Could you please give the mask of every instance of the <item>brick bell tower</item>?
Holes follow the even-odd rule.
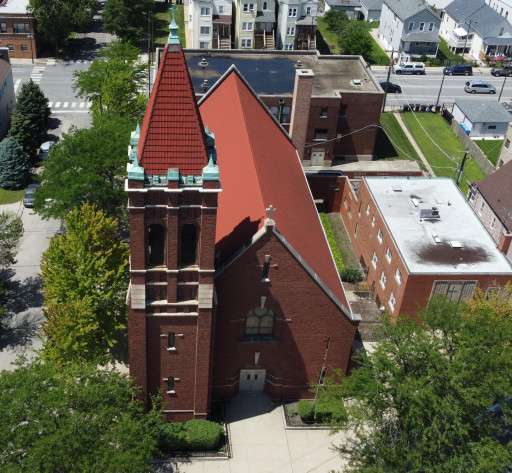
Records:
[[[208,416],[211,395],[212,319],[215,238],[218,194],[221,190],[213,133],[203,127],[173,14],[168,43],[165,47],[142,126],[131,133],[127,184],[130,236],[130,285],[128,293],[128,336],[130,373],[141,387],[143,402],[149,407],[152,395],[162,392],[163,408],[167,421],[180,421]]]

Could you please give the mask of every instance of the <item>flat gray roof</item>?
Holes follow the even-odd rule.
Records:
[[[396,177],[365,177],[364,179],[410,274],[512,274],[512,268],[503,254],[496,248],[496,244],[466,201],[452,179],[448,178]],[[434,206],[437,210],[440,218],[425,217],[420,219],[420,209],[428,215]]]
[[[7,0],[5,4],[1,8],[2,13],[14,14],[18,13],[25,14],[27,13],[27,8],[29,4],[29,0]]]
[[[194,89],[197,94],[205,93],[202,87],[204,79],[208,80],[209,85],[213,86],[233,63],[259,96],[280,96],[293,95],[297,61],[301,61],[303,69],[309,69],[313,70],[315,77],[313,89],[313,96],[322,96],[333,97],[349,93],[368,92],[383,94],[382,90],[360,56],[349,56],[321,55],[314,51],[299,51],[223,50],[209,50],[185,49],[184,53]],[[203,68],[200,64],[202,58],[206,58],[207,66]],[[359,80],[359,84],[354,83],[354,79]]]

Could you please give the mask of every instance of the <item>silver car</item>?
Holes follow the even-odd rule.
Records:
[[[479,93],[496,94],[496,88],[491,84],[482,81],[474,80],[466,82],[464,89],[466,93],[473,93],[471,94]]]

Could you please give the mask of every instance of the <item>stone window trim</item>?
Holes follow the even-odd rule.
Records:
[[[377,238],[380,244],[382,244],[383,238],[383,233],[381,229],[381,228],[378,229]]]

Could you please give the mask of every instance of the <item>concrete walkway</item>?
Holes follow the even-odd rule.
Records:
[[[182,461],[156,468],[159,473],[270,473],[326,473],[330,471],[343,471],[343,463],[338,453],[331,448],[333,444],[339,444],[343,441],[341,434],[330,436],[329,430],[293,430],[285,429],[282,406],[273,406],[270,398],[264,393],[241,392],[230,401],[226,408],[226,415],[229,422],[232,456],[229,460],[212,460]]]
[[[394,115],[408,139],[419,156],[422,162],[425,166],[430,176],[435,176],[435,174],[424,155],[417,144],[405,125],[403,121],[400,113],[395,112]]]

